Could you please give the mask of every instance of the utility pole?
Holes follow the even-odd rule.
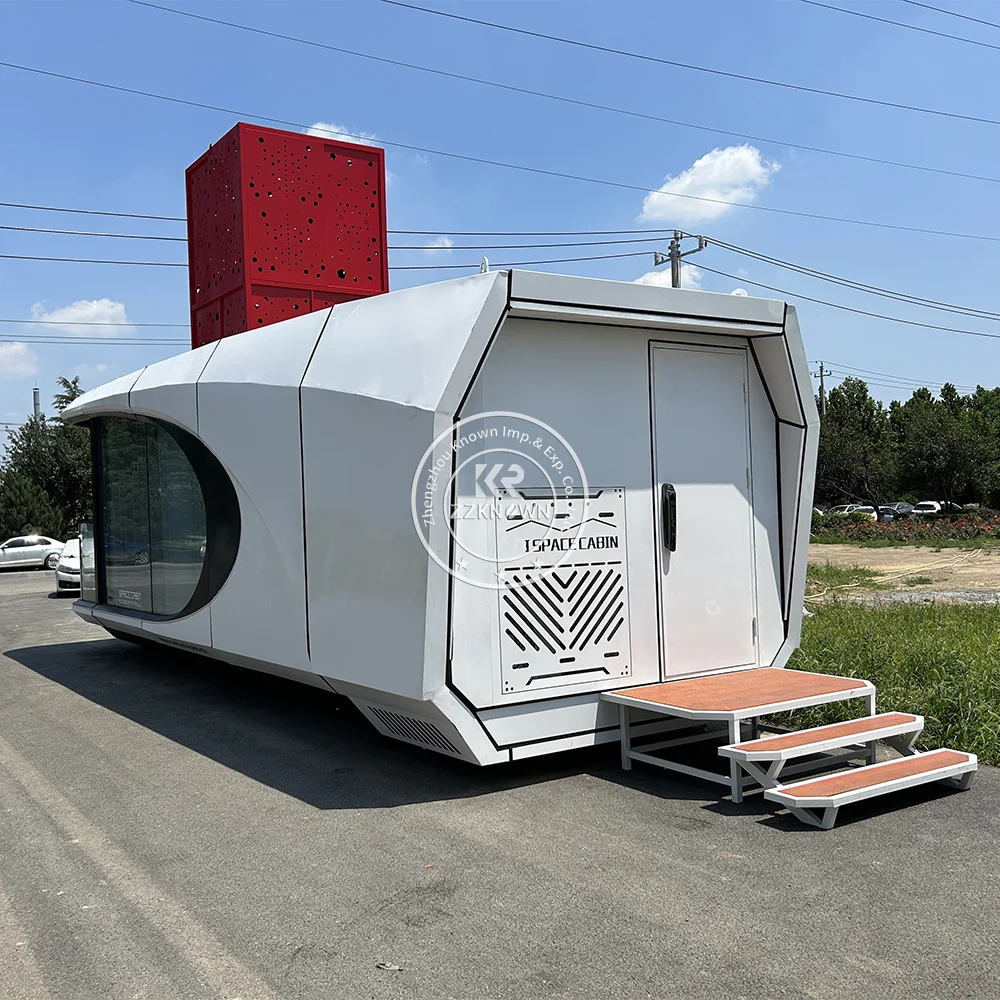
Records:
[[[681,259],[704,249],[708,246],[708,239],[702,236],[693,237],[678,231],[674,231],[673,237],[669,244],[667,255],[654,250],[654,266],[658,266],[669,261],[671,265],[671,288],[681,288]],[[688,238],[697,239],[698,243],[697,247],[681,252],[681,241]]]
[[[814,373],[814,377],[819,377],[819,407],[821,419],[826,417],[826,406],[825,377],[833,374],[830,370],[825,368],[824,363],[820,360],[818,373]]]

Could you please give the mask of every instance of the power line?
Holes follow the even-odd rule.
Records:
[[[841,277],[813,269],[708,237],[711,244],[758,261],[774,265],[810,277],[899,301],[931,309],[995,321],[1000,321],[1000,313],[930,299],[879,287],[855,280]]]
[[[0,202],[0,207],[5,207],[21,209],[61,213],[78,214],[163,221],[182,222],[187,220],[183,217],[171,217],[158,215],[105,211],[71,208],[62,208],[29,204]]]
[[[388,245],[388,250],[413,250],[417,251],[440,250],[464,250],[531,249],[585,246],[601,246],[646,243],[655,242],[662,239],[664,234],[673,230],[651,231],[642,238],[591,241],[544,243],[495,244],[438,246],[418,245]],[[23,227],[0,225],[0,230],[79,236],[109,237],[138,240],[158,240],[187,243],[187,237],[150,236],[139,234],[100,233],[88,231],[51,229],[38,227]],[[440,231],[420,233],[420,235],[442,235]]]
[[[29,335],[25,336],[8,336],[0,334],[0,343],[13,343],[48,344],[62,346],[76,344],[88,346],[106,345],[127,346],[160,346],[184,344],[190,344],[189,339],[155,339],[121,338],[109,337],[105,338],[89,337],[59,337],[46,338]]]
[[[700,263],[696,266],[701,270],[725,277],[740,283],[748,284],[775,292],[791,299],[800,299],[847,312],[911,326],[990,339],[1000,339],[1000,334],[949,327],[915,321],[864,310],[804,295],[718,270]]]
[[[528,36],[586,49],[713,75],[861,103],[991,125],[1000,125],[1000,120],[911,105],[752,76],[724,70],[696,65],[545,33],[429,8],[398,0],[380,0],[385,4],[521,35]]]
[[[0,319],[0,324],[22,324],[52,326],[92,326],[101,327],[180,328],[189,329],[189,323],[145,323],[61,320],[37,319]]]
[[[889,373],[885,373],[841,364],[831,360],[829,363],[833,368],[897,380],[911,383],[916,385],[929,387],[934,386],[942,386],[949,383],[947,382],[926,381],[912,378],[907,378]],[[968,384],[950,383],[954,385],[958,388],[974,388],[978,387]]]
[[[779,145],[801,150],[886,165],[1000,184],[1000,177],[993,177],[886,159],[868,155],[835,150],[687,122],[633,110],[625,109],[467,75],[349,49],[317,41],[148,2],[144,0],[129,0],[137,5],[209,23],[375,62],[487,87],[619,115],[751,141]]]
[[[890,25],[901,27],[920,32],[991,49],[1000,50],[1000,45],[956,35],[877,16],[859,11],[840,7],[815,0],[800,0],[800,2],[813,6],[855,16]]]
[[[189,265],[185,262],[165,262],[114,260],[87,258],[74,258],[28,255],[0,254],[0,259],[10,259],[53,262],[63,262],[153,267],[168,267],[185,268]],[[550,259],[505,262],[495,264],[494,268],[500,268],[613,259],[651,255],[651,251],[634,251],[623,253],[581,256]],[[453,269],[478,270],[481,262],[477,262],[443,264],[390,266],[388,270],[430,270]]]
[[[956,11],[913,0],[902,0],[902,2],[918,7],[953,16],[965,20],[996,28],[1000,28],[1000,24],[963,14]]]
[[[145,240],[179,242],[187,242],[186,237],[176,237],[155,235],[125,234],[70,230],[50,229],[46,228],[0,225],[0,230],[49,234],[99,237],[104,238],[116,238],[136,240]]]
[[[793,217],[927,235],[942,236],[991,242],[1000,242],[1000,236],[993,236],[936,230],[812,213],[687,194],[668,192],[663,197],[678,198]],[[302,123],[159,94],[12,63],[0,61],[0,66],[16,70],[166,102],[299,129],[312,128]],[[651,194],[649,184],[639,185],[559,171],[397,142],[380,138],[380,144],[459,160],[510,169],[537,175]],[[334,136],[347,134],[330,131],[329,135]],[[388,3],[397,0],[381,0]]]

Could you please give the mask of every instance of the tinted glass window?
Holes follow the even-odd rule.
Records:
[[[12,539],[6,543],[5,547],[10,548],[18,548],[23,547],[27,544],[24,538],[17,538],[16,539]]]
[[[177,614],[186,606],[193,596],[201,575],[207,539],[205,503],[197,476],[181,447],[168,431],[154,425],[147,425],[150,533],[152,568],[152,610],[160,614]]]
[[[146,424],[134,420],[106,419],[101,422],[101,441],[103,500],[103,551],[108,604],[120,607],[148,612],[153,610],[150,563],[149,514],[146,446]]]
[[[88,575],[94,573],[98,600],[117,607],[167,616],[189,613],[208,602],[226,580],[236,558],[240,535],[239,506],[233,485],[221,465],[199,441],[179,428],[153,421],[103,417],[96,421],[98,521],[93,545],[94,555],[88,553],[89,538],[83,534],[81,589],[87,589]]]

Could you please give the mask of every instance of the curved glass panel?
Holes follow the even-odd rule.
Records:
[[[98,450],[95,483],[100,514],[96,528],[97,565],[104,603],[125,609],[169,617],[190,613],[208,602],[224,582],[234,562],[239,539],[238,504],[233,486],[219,463],[196,438],[178,428],[156,421],[108,417],[97,420]]]

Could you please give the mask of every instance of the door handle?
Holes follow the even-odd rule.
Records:
[[[661,508],[663,544],[671,552],[676,551],[677,522],[676,515],[676,491],[673,485],[665,482],[661,487]]]

